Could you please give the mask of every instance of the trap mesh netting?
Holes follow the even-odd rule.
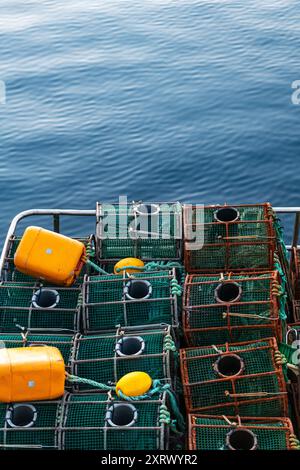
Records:
[[[294,298],[296,301],[300,299],[300,265],[299,248],[294,247],[292,250],[291,255],[290,267],[291,267],[290,271],[291,275],[291,281],[293,292]]]
[[[182,208],[180,203],[153,203],[149,204],[139,202],[128,204],[103,204],[97,203],[97,224],[96,229],[98,258],[101,260],[107,260],[131,257],[140,258],[146,260],[156,260],[160,259],[173,260],[180,259],[181,255]]]
[[[172,336],[170,327],[163,327],[163,328],[151,330],[147,329],[123,329],[119,328],[115,334],[109,334],[94,336],[78,336],[75,341],[74,348],[74,352],[70,364],[72,374],[85,378],[91,378],[99,382],[109,383],[118,381],[121,377],[130,372],[137,371],[142,371],[148,373],[152,379],[161,379],[176,382],[177,367],[178,363],[176,346]],[[90,386],[82,384],[79,389],[88,388]]]
[[[114,329],[117,325],[128,326],[158,324],[162,323],[177,326],[178,322],[177,315],[177,304],[178,286],[174,269],[170,270],[163,270],[156,272],[139,273],[131,277],[115,275],[90,276],[85,279],[84,286],[83,315],[83,324],[84,332],[93,332]]]
[[[282,368],[283,359],[274,338],[258,341],[199,348],[180,349],[180,359],[181,371],[186,407],[188,412],[199,411],[207,414],[253,416],[287,416],[288,408],[286,386]]]
[[[104,384],[115,383],[128,372],[141,371],[148,373],[153,380],[158,379],[176,384],[176,379],[178,363],[178,354],[170,326],[153,329],[125,329],[119,328],[115,333],[98,335],[86,336],[78,334],[74,335],[40,335],[27,332],[16,335],[0,334],[0,347],[12,348],[44,345],[53,346],[59,349],[64,359],[67,372],[80,377],[93,380]],[[73,390],[86,390],[97,391],[94,386],[83,384],[73,384]],[[66,380],[66,388],[71,389],[72,385]]]
[[[129,449],[156,450],[163,450],[168,448],[169,434],[169,428],[166,424],[166,411],[168,414],[168,403],[164,393],[157,399],[129,402],[112,399],[108,393],[95,393],[93,394],[66,394],[61,400],[11,404],[0,404],[0,444],[2,448],[38,448],[66,450],[71,449],[94,450],[125,450]]]
[[[276,239],[273,224],[273,210],[269,204],[262,204],[258,205],[217,206],[193,206],[183,205],[184,223],[184,246],[185,266],[188,273],[196,272],[237,271],[255,271],[272,269],[274,264],[274,254],[276,243]]]
[[[292,450],[299,449],[299,444],[296,438],[291,421],[287,418],[246,417],[242,418],[238,416],[230,417],[225,416],[221,417],[202,415],[189,415],[188,446],[189,450]]]
[[[20,331],[20,327],[27,329],[52,330],[64,330],[77,331],[79,328],[79,323],[81,300],[81,289],[78,287],[54,287],[42,285],[40,282],[18,282],[4,281],[0,283],[0,332],[5,333],[16,333]]]
[[[284,327],[285,311],[285,292],[280,284],[278,271],[270,271],[272,272],[235,275],[230,274],[224,275],[187,275],[184,287],[183,308],[183,328],[188,346],[207,345],[229,341],[235,342],[259,339],[267,337],[274,336],[281,340]]]

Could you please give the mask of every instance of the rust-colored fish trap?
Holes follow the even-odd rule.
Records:
[[[293,425],[289,418],[246,417],[242,418],[239,416],[230,417],[226,416],[218,417],[211,415],[202,415],[195,414],[189,415],[188,450],[244,450],[248,451],[253,450],[295,450],[299,449],[299,442],[294,433]]]
[[[224,205],[203,206],[191,205],[184,205],[184,242],[185,264],[186,270],[190,273],[200,272],[204,273],[220,271],[253,271],[274,269],[274,254],[276,246],[276,238],[273,221],[273,210],[269,203],[255,205],[238,205],[234,206]]]
[[[300,300],[294,300],[293,303],[293,309],[292,307],[293,313],[293,321],[296,323],[300,322]]]
[[[294,298],[294,299],[299,300],[300,298],[300,260],[299,249],[295,247],[294,247],[291,252],[290,268],[291,278],[292,287]]]
[[[282,330],[286,316],[284,290],[280,284],[279,274],[276,270],[270,272],[234,275],[230,273],[225,275],[188,275],[185,282],[183,304],[183,328],[188,346],[201,346],[227,342],[237,342],[254,340],[274,336],[280,341],[282,337]]]
[[[288,412],[288,406],[286,386],[282,368],[283,359],[274,338],[269,338],[261,341],[249,342],[199,348],[180,349],[180,360],[184,394],[186,406],[188,413],[197,412],[220,415],[225,414],[229,415],[254,416],[286,416]]]

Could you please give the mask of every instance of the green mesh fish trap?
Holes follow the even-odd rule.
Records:
[[[184,249],[185,265],[187,272],[192,273],[200,272],[204,273],[220,271],[253,271],[274,269],[274,254],[276,246],[276,238],[273,223],[273,211],[269,203],[254,205],[222,206],[218,205],[212,206],[195,206],[183,205],[184,231]]]
[[[65,330],[76,331],[79,329],[81,298],[81,289],[78,287],[58,287],[44,286],[38,282],[33,283],[9,282],[4,281],[0,283],[0,333],[15,333],[20,331],[20,326],[27,330],[33,329],[44,330]]]
[[[299,449],[299,443],[294,433],[293,426],[289,418],[284,418],[248,417],[242,418],[239,416],[230,417],[224,416],[219,418],[211,415],[194,415],[189,415],[188,450],[243,450],[247,451],[252,450],[295,450]]]
[[[236,342],[247,341],[274,336],[281,340],[284,327],[285,310],[284,297],[284,291],[279,282],[279,276],[277,271],[270,272],[234,275],[230,274],[222,275],[191,275],[186,277],[183,301],[183,328],[188,346],[199,346],[227,342]]]
[[[178,354],[174,340],[172,335],[171,328],[169,326],[153,329],[148,329],[120,328],[114,333],[95,336],[85,336],[81,335],[76,337],[72,358],[70,363],[71,374],[84,378],[91,379],[101,383],[116,383],[121,377],[130,372],[139,371],[146,372],[153,379],[158,379],[167,380],[175,385],[176,379],[178,362],[177,358]],[[92,388],[87,385],[80,385],[80,389],[87,389]]]
[[[107,330],[113,330],[119,326],[127,326],[167,324],[177,326],[178,322],[177,313],[177,308],[178,284],[176,279],[175,268],[171,270],[141,273],[128,277],[125,272],[123,276],[117,275],[108,275],[94,276],[86,277],[84,284],[83,303],[83,325],[84,333],[94,332]]]
[[[131,257],[140,258],[144,260],[180,260],[181,256],[182,234],[182,208],[180,203],[150,203],[134,202],[129,204],[105,204],[97,203],[96,209],[97,219],[96,233],[97,243],[97,252],[99,260],[107,260]]]
[[[199,348],[180,349],[180,356],[181,372],[186,406],[188,413],[196,411],[211,414],[221,415],[262,416],[288,416],[288,407],[286,386],[282,368],[283,360],[275,339],[271,338],[260,341],[231,344]]]
[[[167,423],[168,405],[166,395],[162,394],[160,398],[156,399],[130,402],[112,399],[110,394],[103,393],[68,395],[67,393],[61,400],[11,404],[0,404],[0,413],[2,425],[0,429],[0,448],[33,448],[67,450],[77,449],[82,450],[163,450],[168,449],[170,432],[170,427]]]

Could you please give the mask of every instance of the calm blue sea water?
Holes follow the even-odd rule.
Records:
[[[298,0],[142,0],[90,0],[86,1],[72,0],[0,0],[0,79],[6,82],[6,105],[0,105],[0,166],[1,188],[0,234],[1,241],[12,216],[19,211],[34,207],[94,208],[96,200],[115,200],[119,194],[138,199],[178,200],[210,203],[271,201],[275,205],[300,205],[300,175],[299,166],[300,132],[300,107],[291,103],[291,82],[300,79],[300,5]]]

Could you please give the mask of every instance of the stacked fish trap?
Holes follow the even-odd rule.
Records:
[[[257,417],[262,416],[275,417],[286,416],[288,412],[288,405],[285,381],[282,369],[282,357],[274,337],[260,341],[229,344],[209,347],[185,349],[181,350],[180,361],[187,412],[200,412],[204,414],[228,415],[232,416],[236,415]]]
[[[28,331],[18,335],[0,334],[0,347],[11,348],[41,346],[53,346],[59,349],[63,357],[68,373],[87,379],[91,378],[101,383],[115,383],[124,375],[136,370],[148,373],[152,378],[171,383],[176,387],[176,378],[178,363],[177,350],[170,326],[157,328],[131,329],[118,328],[114,333],[105,333],[101,335],[94,335],[86,336],[79,334],[74,335],[32,334]],[[73,391],[83,390],[94,391],[89,383],[73,384]]]
[[[296,246],[292,249],[291,256],[291,263],[290,261],[291,269],[291,277],[292,287],[295,301],[296,300],[300,300],[300,263],[299,250]]]
[[[213,415],[205,415],[193,414],[189,416],[189,439],[188,446],[189,450],[293,450],[298,449],[298,442],[295,435],[291,421],[287,418],[257,418],[249,417],[241,418],[240,416],[228,417],[217,417]]]
[[[132,449],[133,444],[135,449],[168,449],[169,439],[169,426],[167,426],[167,397],[164,393],[158,399],[138,400],[130,403],[112,398],[110,394],[104,393],[95,393],[91,394],[65,394],[62,399],[49,401],[8,404],[0,404],[0,446],[6,448],[37,448],[65,450],[79,449],[100,450],[111,450]]]
[[[126,326],[146,325],[155,324],[167,324],[178,327],[177,299],[178,291],[175,269],[170,270],[162,270],[151,272],[137,273],[132,277],[128,277],[124,271],[123,275],[106,275],[86,277],[83,286],[84,291],[83,298],[83,329],[85,333],[89,333],[106,330],[113,330],[117,325]]]
[[[184,259],[187,275],[184,286],[183,309],[183,327],[187,348],[180,351],[180,362],[185,402],[189,418],[188,448],[192,450],[199,449],[290,449],[299,447],[299,443],[294,435],[292,425],[288,418],[288,397],[286,385],[286,369],[285,360],[277,345],[277,341],[281,342],[285,334],[286,322],[286,279],[280,261],[283,255],[281,232],[270,204],[255,205],[223,206],[184,206]]]
[[[73,355],[70,362],[70,367],[71,373],[84,378],[93,377],[94,380],[104,383],[117,382],[119,378],[133,371],[142,371],[148,373],[154,381],[156,379],[173,383],[174,387],[176,384],[176,376],[178,363],[175,343],[172,336],[170,326],[153,329],[124,329],[120,328],[113,334],[106,334],[95,336],[85,336],[81,335],[77,337],[74,346]],[[80,389],[87,388],[87,385],[81,384]]]
[[[185,283],[183,306],[183,328],[188,346],[209,345],[214,343],[237,342],[274,336],[280,340],[282,339],[282,328],[281,321],[285,316],[284,304],[280,301],[285,292],[281,288],[278,270],[262,273],[245,273],[237,275],[229,274],[220,276],[206,275],[187,275]]]
[[[98,259],[105,265],[110,265],[122,258],[133,257],[149,261],[158,260],[181,260],[182,244],[182,208],[180,203],[151,203],[133,202],[129,204],[109,204],[97,203],[96,210],[97,224],[96,228],[97,254]]]
[[[4,281],[0,283],[0,331],[3,333],[16,333],[22,327],[28,329],[37,329],[46,331],[64,329],[62,330],[78,331],[79,327],[81,302],[81,287],[44,286],[44,284],[38,281],[32,282],[16,282]]]
[[[29,227],[22,238],[12,236],[6,255],[0,288],[0,346],[14,350],[12,356],[5,353],[5,360],[21,357],[34,357],[34,347],[43,346],[55,350],[57,359],[61,353],[64,364],[65,380],[60,376],[60,385],[52,389],[60,390],[64,383],[65,395],[60,399],[38,401],[31,399],[1,405],[3,422],[0,443],[3,448],[105,449],[114,450],[134,448],[147,450],[168,449],[170,445],[178,445],[178,436],[182,436],[183,422],[176,402],[178,355],[173,328],[178,326],[178,302],[182,289],[177,278],[178,260],[181,256],[181,239],[175,236],[181,225],[181,206],[177,204],[166,207],[162,204],[146,205],[139,204],[128,205],[134,213],[133,233],[140,231],[143,236],[134,236],[133,240],[121,240],[97,238],[96,245],[93,236],[83,239],[69,239],[37,227]],[[126,269],[126,260],[123,268],[113,274],[115,264],[125,255],[138,256],[144,260],[127,260],[139,262],[135,269]],[[150,216],[150,224],[146,230],[144,222],[153,211],[159,213],[157,227]],[[153,244],[149,234],[145,235],[144,230],[159,231]],[[101,233],[101,216],[97,223],[97,234]],[[30,380],[31,367],[26,371]],[[108,268],[106,273],[99,263]],[[17,363],[13,370],[19,373]],[[22,356],[23,349],[29,353]],[[122,218],[122,208],[118,217]],[[57,266],[57,283],[55,276]]]
[[[275,233],[273,223],[273,212],[270,204],[254,205],[220,206],[196,206],[184,205],[184,252],[185,266],[188,273],[205,273],[250,271],[267,270],[272,269],[276,244]]]
[[[180,349],[180,366],[189,426],[188,449],[292,449],[300,447],[289,420],[286,381],[289,372],[285,361],[291,362],[295,350],[287,343],[276,344],[285,338],[286,297],[284,272],[278,261],[284,249],[270,204],[227,206],[184,206],[182,221],[182,206],[178,203],[151,203],[133,202],[119,205],[96,203],[96,235],[78,241],[32,226],[22,238],[11,236],[0,285],[0,346],[7,348],[6,358],[46,356],[37,346],[49,346],[59,363],[60,377],[53,400],[36,401],[36,398],[0,405],[0,446],[7,448],[34,448],[114,450],[139,449],[148,450],[165,450],[181,444],[184,425],[177,401],[179,360],[176,343],[180,337],[181,310],[186,349]],[[298,338],[298,325],[290,325],[289,335]],[[183,288],[183,261],[187,272]],[[182,222],[184,230],[184,245],[181,239]],[[21,348],[10,354],[9,348]],[[290,387],[296,398],[297,388]],[[180,299],[184,290],[182,310]],[[30,384],[30,366],[27,372]]]

